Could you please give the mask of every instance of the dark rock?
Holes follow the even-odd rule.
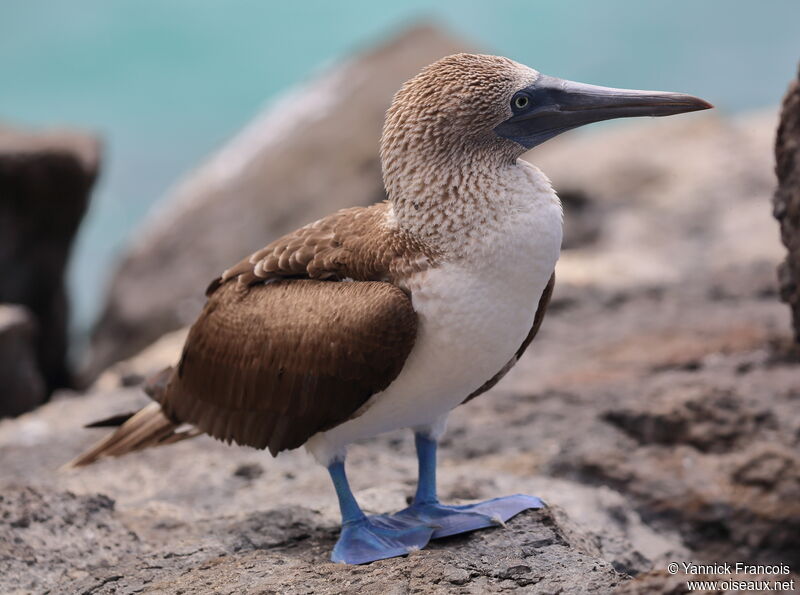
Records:
[[[20,306],[0,304],[0,385],[1,389],[0,394],[0,417],[18,415],[34,408],[43,402],[46,396],[44,383],[39,371],[35,348],[37,330],[36,324],[27,308]]]
[[[688,385],[673,388],[652,396],[647,404],[636,403],[629,407],[610,410],[603,417],[643,444],[658,444],[667,445],[688,444],[704,452],[726,452],[735,445],[751,439],[763,426],[775,426],[774,418],[768,409],[754,408],[732,393],[725,391],[709,391],[701,387]]]
[[[204,302],[206,285],[226,268],[281,235],[340,208],[369,204],[384,198],[378,153],[378,145],[385,111],[399,86],[423,67],[445,55],[468,49],[468,44],[431,27],[415,27],[375,49],[358,54],[298,88],[273,104],[206,164],[181,183],[147,221],[125,254],[115,276],[100,320],[94,329],[86,377],[91,379],[112,363],[136,353],[168,331],[193,322]]]
[[[585,191],[573,189],[559,192],[559,197],[562,202],[564,213],[564,235],[562,243],[562,249],[567,250],[591,245],[598,240],[602,229],[603,213]]]
[[[785,495],[787,497],[800,496],[800,456],[795,452],[784,447],[769,445],[745,454],[743,462],[737,465],[732,477],[734,482],[748,486],[757,486],[763,490]]]
[[[797,78],[792,82],[784,99],[782,113],[775,146],[776,168],[778,179],[778,188],[774,196],[774,214],[780,223],[782,240],[788,251],[788,255],[779,268],[780,291],[782,299],[789,304],[792,312],[795,340],[800,343],[800,70]]]
[[[234,476],[249,480],[259,478],[264,472],[263,466],[257,463],[246,463],[238,466],[234,472]]]
[[[126,374],[120,378],[120,385],[125,387],[138,386],[145,382],[145,378],[143,375],[134,373],[132,374]]]
[[[30,310],[38,324],[39,332],[36,339],[36,355],[48,396],[54,389],[72,386],[71,375],[66,362],[68,306],[64,282],[65,270],[73,241],[88,204],[91,190],[98,172],[100,147],[96,138],[72,132],[32,133],[0,128],[0,302],[22,304]]]

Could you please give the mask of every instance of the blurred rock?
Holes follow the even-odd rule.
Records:
[[[126,385],[141,384],[145,379],[169,366],[173,365],[178,361],[190,327],[185,327],[165,334],[134,356],[116,363],[107,368],[96,380],[91,387],[96,390],[109,390]],[[136,378],[140,382],[130,382]]]
[[[577,190],[558,191],[564,213],[564,234],[562,242],[562,250],[570,250],[591,245],[599,239],[602,229],[603,221],[601,209],[597,203],[589,198],[583,191]]]
[[[782,299],[789,304],[792,311],[795,340],[800,344],[800,70],[797,78],[792,82],[784,99],[782,113],[775,146],[776,170],[779,185],[774,197],[774,214],[780,223],[782,240],[788,251],[786,258],[779,268],[779,274]]]
[[[601,295],[591,295],[550,319],[543,327],[545,346],[516,373],[521,382],[535,378],[548,389],[535,398],[536,414],[517,418],[520,430],[512,420],[502,441],[548,453],[541,462],[547,473],[586,484],[607,486],[625,495],[648,526],[657,532],[678,531],[693,560],[747,560],[764,563],[800,564],[800,481],[797,447],[800,443],[798,397],[800,370],[795,362],[776,355],[789,315],[773,296],[758,290],[765,266],[751,264],[730,275],[661,287],[659,292],[626,292],[624,301],[604,310]],[[553,337],[566,350],[553,355]],[[740,287],[750,285],[749,293],[738,293]],[[684,351],[688,360],[677,358]]]
[[[653,444],[670,445],[688,444],[702,452],[726,452],[750,438],[763,426],[776,425],[774,417],[767,408],[756,408],[744,402],[734,393],[723,391],[709,391],[697,386],[688,386],[664,391],[652,396],[647,404],[636,403],[626,407],[608,411],[604,418],[621,429],[642,444]]]
[[[763,201],[774,192],[775,180],[772,148],[776,119],[773,109],[724,119],[712,111],[671,118],[629,121],[563,135],[526,154],[524,158],[542,169],[550,178],[559,194],[565,196],[565,247],[574,248],[563,253],[559,263],[558,282],[618,288],[657,284],[707,276],[729,267],[756,260],[773,262],[783,254],[776,225]],[[572,209],[573,197],[578,197],[584,208]],[[574,242],[584,234],[588,229],[590,242]]]
[[[2,387],[0,402],[0,417],[21,414],[34,408],[45,401],[45,386],[38,367],[35,351],[35,344],[37,332],[36,323],[28,310],[22,306],[0,304],[0,387]]]
[[[132,355],[168,331],[192,322],[204,304],[204,287],[223,270],[280,235],[340,208],[371,203],[384,198],[378,154],[379,139],[385,111],[399,86],[426,65],[443,56],[468,49],[470,45],[431,26],[413,27],[375,49],[364,51],[329,69],[272,104],[214,157],[178,185],[140,229],[117,270],[100,320],[94,329],[86,373],[90,380],[114,362]]]
[[[65,270],[73,241],[88,204],[91,190],[99,169],[100,147],[96,138],[77,132],[36,133],[0,127],[0,302],[23,304],[33,314],[39,329],[35,344],[38,366],[45,383],[46,395],[58,388],[71,386],[72,381],[66,360],[68,307],[64,284]]]

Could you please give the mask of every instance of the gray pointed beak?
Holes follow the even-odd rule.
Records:
[[[561,133],[590,123],[619,118],[646,116],[666,116],[713,108],[711,104],[697,97],[680,93],[620,89],[591,85],[540,75],[535,83],[517,93],[512,100],[513,116],[493,129],[497,134],[514,141],[528,149],[538,145]]]

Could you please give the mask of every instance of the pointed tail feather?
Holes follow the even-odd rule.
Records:
[[[111,434],[102,439],[85,452],[67,464],[64,468],[72,468],[90,464],[102,457],[111,456],[118,456],[156,444],[163,438],[171,434],[176,427],[162,412],[158,403],[151,403],[130,418]]]
[[[133,415],[119,416],[91,424],[87,427],[114,425],[121,423],[116,430],[98,442],[89,449],[65,465],[64,468],[73,468],[88,465],[104,457],[115,457],[153,446],[169,444],[199,435],[201,432],[193,428],[184,429],[165,415],[158,402],[153,402]],[[151,397],[158,399],[165,387],[172,370],[168,368],[148,379],[144,389]]]
[[[137,413],[137,411],[127,413],[114,415],[110,417],[88,423],[83,427],[88,429],[92,428],[111,427],[118,427],[122,425]]]

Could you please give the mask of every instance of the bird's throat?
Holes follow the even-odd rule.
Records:
[[[537,169],[521,161],[514,163],[484,160],[464,160],[460,163],[438,163],[434,161],[405,168],[397,167],[386,178],[387,191],[393,206],[394,215],[398,226],[411,233],[441,253],[457,257],[462,256],[490,233],[501,232],[520,213],[535,208],[537,201],[558,201],[546,177]]]

